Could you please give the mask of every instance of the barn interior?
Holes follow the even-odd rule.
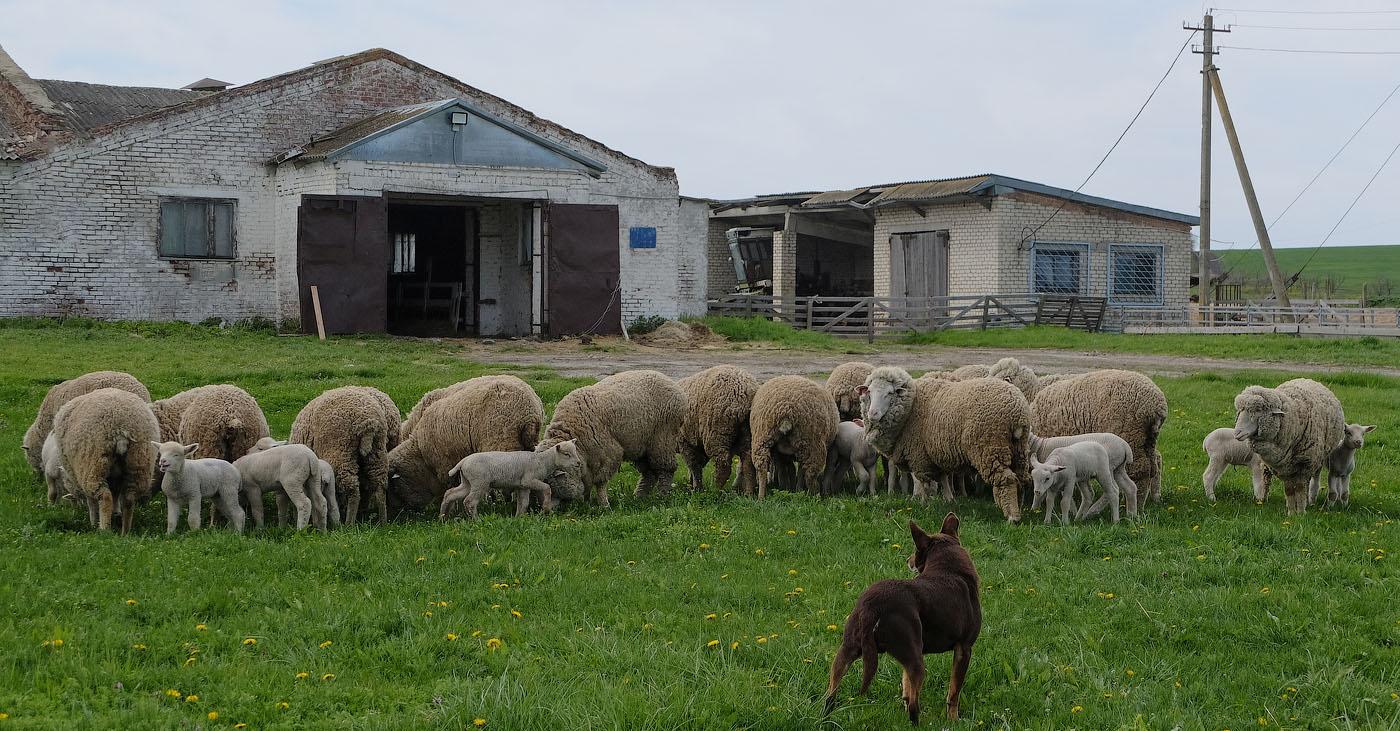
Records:
[[[796,296],[872,296],[874,287],[873,222],[867,213],[852,208],[840,209],[804,210],[798,207],[813,193],[796,193],[758,198],[727,206],[722,204],[712,210],[711,226],[724,229],[729,246],[729,256],[739,282],[737,287],[740,291],[773,294],[774,278],[786,278],[786,286],[795,287]],[[795,257],[790,258],[783,253],[795,249]],[[787,242],[786,250],[779,242]]]

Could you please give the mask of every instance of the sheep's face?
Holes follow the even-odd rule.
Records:
[[[1375,429],[1375,425],[1348,424],[1345,429],[1342,442],[1342,446],[1352,450],[1360,449],[1364,444],[1364,435]]]
[[[1285,414],[1284,405],[1276,391],[1255,386],[1251,386],[1235,398],[1237,417],[1234,435],[1237,440],[1253,442],[1260,441],[1268,443],[1274,441],[1281,429],[1282,419]]]
[[[183,445],[178,442],[155,442],[150,442],[156,446],[159,452],[158,461],[158,468],[162,473],[177,472],[182,469],[186,458],[192,458],[200,444]]]
[[[1034,496],[1037,501],[1041,500],[1049,493],[1056,492],[1064,476],[1065,465],[1052,465],[1035,462],[1031,472]]]
[[[907,398],[910,392],[910,385],[906,383],[896,383],[882,379],[872,379],[865,385],[858,387],[858,392],[862,400],[862,407],[863,417],[868,424],[878,424],[889,414],[892,409]]]
[[[556,444],[554,448],[557,454],[555,462],[557,469],[573,474],[578,474],[582,472],[583,463],[575,440],[568,440]]]

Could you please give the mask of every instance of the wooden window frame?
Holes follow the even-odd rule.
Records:
[[[156,245],[158,258],[165,260],[206,260],[231,261],[238,258],[238,198],[220,198],[193,196],[163,196],[158,199]],[[179,254],[168,254],[162,250],[166,222],[163,213],[163,206],[168,203],[178,203],[183,204],[200,203],[205,204],[207,217],[206,230],[208,234],[205,255]],[[214,234],[217,219],[216,208],[220,203],[230,206],[229,227],[230,254],[220,255],[216,253],[216,238]]]

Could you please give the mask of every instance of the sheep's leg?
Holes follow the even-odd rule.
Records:
[[[470,485],[464,481],[462,483],[446,491],[441,499],[440,506],[439,517],[442,521],[446,519],[455,512],[455,508],[460,508],[459,501],[466,497],[470,491]]]
[[[551,512],[552,490],[547,482],[533,479],[525,479],[518,491],[518,495],[524,497],[524,502],[527,507],[532,493],[538,495],[541,502],[543,514]],[[520,510],[520,500],[518,496],[516,517],[523,516],[525,511]]]
[[[1295,477],[1284,480],[1288,514],[1305,514],[1307,503],[1307,483]]]
[[[167,535],[172,535],[176,533],[180,515],[180,503],[172,496],[166,495],[167,513]]]
[[[275,493],[275,499],[278,517],[277,524],[279,528],[285,528],[290,519],[291,509],[291,503],[284,492],[279,491]]]
[[[1127,507],[1127,515],[1131,518],[1137,518],[1139,511],[1139,507],[1137,499],[1138,491],[1136,484],[1127,473],[1126,465],[1121,465],[1113,474],[1114,480],[1120,488],[1120,492],[1124,494]]]
[[[201,526],[202,498],[197,494],[187,499],[187,521],[190,531],[197,531]]]
[[[765,500],[770,473],[772,457],[768,450],[756,449],[751,452],[751,457],[757,489],[757,500]]]
[[[1061,491],[1061,520],[1063,525],[1069,525],[1071,521],[1071,516],[1074,511],[1075,485],[1067,485]],[[1053,506],[1047,505],[1047,515],[1053,510]]]
[[[1033,491],[1030,509],[1033,510],[1039,508],[1046,503],[1046,496],[1044,492],[1037,493]]]
[[[327,522],[329,527],[338,527],[341,523],[340,510],[335,489],[328,484],[324,484],[322,488],[326,509],[325,507]]]
[[[125,536],[129,534],[134,525],[136,509],[136,501],[135,492],[129,489],[122,493],[119,504],[122,509],[121,517],[122,521],[121,535]]]
[[[1340,501],[1343,506],[1349,506],[1349,498],[1351,474],[1349,473],[1346,475],[1342,476],[1340,486]]]
[[[260,530],[264,528],[264,506],[262,486],[250,483],[245,485],[244,492],[248,500],[249,508],[255,527]]]
[[[871,476],[863,464],[857,461],[852,463],[852,469],[855,473],[857,478],[856,495],[860,495],[869,490],[873,496],[873,486],[870,482]]]
[[[922,504],[926,504],[928,500],[927,483],[924,476],[909,473],[913,483],[912,492],[912,496]]]
[[[90,527],[95,527],[99,525],[99,517],[98,498],[87,495],[86,502],[88,507],[89,519],[89,523]]]
[[[1044,512],[1043,525],[1050,525],[1053,518],[1054,508],[1053,503],[1054,497],[1053,493],[1046,492],[1034,495],[1033,508],[1036,501],[1046,505]]]
[[[219,490],[217,497],[235,532],[242,534],[246,523],[246,514],[239,502],[239,492],[229,487]]]
[[[1308,484],[1308,504],[1316,504],[1320,485],[1320,469],[1319,472],[1312,476]]]
[[[478,506],[490,486],[485,482],[474,483],[470,482],[465,474],[462,477],[462,484],[468,488],[467,496],[463,499],[463,506],[469,519],[474,520],[478,519]]]
[[[1262,503],[1267,499],[1271,480],[1260,457],[1253,455],[1249,464],[1251,475],[1254,494],[1256,501]]]
[[[518,518],[524,516],[528,511],[531,494],[531,490],[523,484],[515,489],[515,511],[514,516]]]
[[[305,530],[310,521],[312,505],[310,498],[302,492],[294,489],[288,496],[296,510],[296,530],[299,532]]]
[[[745,449],[741,449],[738,454],[739,458],[739,476],[736,482],[736,489],[748,496],[752,496],[756,482],[755,470],[750,452]]]
[[[880,461],[883,463],[886,480],[887,494],[892,496],[895,492],[898,477],[896,473],[897,469],[888,457],[882,457]]]
[[[718,454],[706,455],[714,465],[713,476],[713,483],[718,491],[726,490],[733,475],[733,465],[734,455],[730,452],[725,450]],[[703,487],[703,480],[701,486]]]
[[[355,524],[357,519],[361,494],[359,477],[357,472],[347,470],[342,474],[338,472],[336,476],[338,488],[346,495],[344,524],[347,526]]]
[[[1212,502],[1216,500],[1215,489],[1217,482],[1228,466],[1225,461],[1212,455],[1208,465],[1202,477],[1204,488],[1206,498]]]
[[[938,482],[940,489],[942,499],[946,502],[950,503],[954,501],[954,494],[952,488],[952,473],[944,473],[939,477]]]
[[[683,460],[690,478],[690,488],[693,493],[703,490],[703,470],[708,458],[701,449],[687,445],[683,450]],[[716,463],[716,486],[722,488],[723,484],[718,477],[719,467]]]
[[[111,522],[113,510],[113,497],[109,487],[103,486],[98,493],[97,497],[98,525],[98,529],[104,531],[111,530]]]

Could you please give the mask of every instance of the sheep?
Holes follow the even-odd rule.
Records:
[[[824,488],[821,479],[826,469],[828,448],[835,436],[840,418],[835,402],[823,387],[802,376],[786,375],[776,377],[762,384],[755,393],[750,416],[752,460],[758,485],[758,499],[765,499],[770,468],[776,460],[781,471],[786,471],[788,462],[794,460],[801,465],[803,482],[810,492]]]
[[[448,472],[452,476],[460,476],[461,483],[444,494],[440,510],[440,519],[448,516],[453,505],[460,501],[470,518],[477,518],[477,508],[487,490],[495,488],[512,488],[516,490],[516,518],[524,515],[529,504],[531,491],[538,495],[544,512],[551,512],[554,502],[547,478],[561,472],[579,472],[582,468],[582,460],[575,440],[566,440],[539,451],[482,451],[466,456]]]
[[[1339,502],[1344,505],[1349,504],[1349,495],[1351,475],[1355,468],[1355,452],[1364,446],[1364,435],[1374,430],[1376,425],[1347,424],[1345,428],[1343,441],[1328,456],[1328,502],[1329,506]],[[1315,501],[1316,494],[1310,496],[1310,502]]]
[[[343,524],[352,526],[357,520],[362,494],[367,504],[372,499],[378,510],[380,524],[387,521],[386,491],[388,478],[387,463],[388,415],[381,399],[374,395],[375,390],[366,387],[347,386],[326,391],[309,402],[298,414],[293,424],[289,441],[294,444],[304,444],[333,467],[337,489],[345,496]],[[395,434],[399,425],[398,417],[394,415],[393,422]]]
[[[1208,464],[1202,476],[1205,494],[1208,500],[1216,501],[1215,488],[1220,477],[1229,466],[1246,466],[1250,468],[1255,499],[1261,502],[1266,499],[1268,491],[1268,481],[1262,459],[1249,448],[1248,444],[1235,439],[1234,429],[1230,427],[1223,427],[1211,431],[1203,440],[1202,447],[1208,456]]]
[[[873,364],[857,361],[842,364],[833,369],[827,379],[826,386],[837,407],[840,419],[844,421],[850,421],[860,417],[860,399],[856,389],[862,385],[874,368]]]
[[[531,387],[517,376],[492,375],[474,378],[450,387],[445,395],[420,410],[408,437],[388,452],[389,502],[391,515],[407,508],[418,512],[442,496],[448,485],[448,473],[463,457],[477,452],[529,450],[537,443],[545,417],[543,404]]]
[[[828,492],[839,486],[848,469],[857,476],[856,494],[868,493],[875,495],[876,467],[880,456],[866,440],[863,422],[858,419],[854,421],[842,421],[837,426],[837,431],[828,450],[827,471],[823,480],[828,486]]]
[[[755,481],[750,455],[749,415],[754,395],[759,387],[759,381],[744,369],[728,365],[718,365],[680,380],[676,384],[686,397],[686,414],[681,433],[681,453],[690,475],[692,492],[703,488],[703,469],[708,462],[714,461],[714,484],[723,491],[728,485],[735,456],[739,458],[739,473],[735,487],[751,495]]]
[[[236,532],[242,533],[246,516],[239,502],[241,479],[239,470],[225,460],[216,458],[195,458],[201,445],[195,444],[185,445],[175,441],[163,442],[152,441],[158,452],[158,470],[162,474],[161,489],[167,504],[167,536],[176,532],[182,506],[187,509],[189,530],[199,530],[201,523],[201,507],[203,499],[217,497]]]
[[[1035,498],[1045,502],[1045,523],[1049,523],[1054,510],[1053,499],[1056,492],[1061,494],[1062,521],[1067,524],[1070,519],[1070,510],[1076,490],[1092,495],[1090,479],[1097,479],[1104,490],[1103,496],[1091,505],[1087,498],[1081,502],[1078,517],[1082,518],[1094,516],[1106,506],[1110,508],[1113,522],[1119,522],[1119,487],[1126,488],[1129,517],[1136,515],[1136,487],[1130,480],[1120,487],[1117,477],[1126,475],[1126,465],[1132,461],[1131,450],[1125,441],[1108,442],[1112,447],[1106,447],[1104,441],[1082,440],[1053,449],[1043,463],[1032,453],[1032,479]]]
[[[339,508],[336,490],[334,470],[328,462],[318,458],[320,485],[320,491],[326,504],[326,513],[329,527],[340,526]],[[287,524],[290,513],[289,502],[284,491],[278,491],[276,495],[279,527],[283,527]],[[251,454],[287,444],[287,440],[277,440],[269,436],[261,438],[247,453]]]
[[[42,460],[42,472],[46,485],[48,502],[54,505],[61,497],[73,496],[73,490],[67,479],[66,474],[62,467],[61,456],[56,436],[51,430],[43,444],[41,452]]]
[[[657,371],[637,370],[618,373],[565,395],[558,403],[536,452],[563,441],[576,439],[583,462],[580,479],[584,492],[593,491],[600,506],[609,507],[606,484],[616,473],[624,460],[632,462],[642,474],[635,494],[641,495],[659,488],[668,492],[675,472],[686,410],[686,396],[672,380]]]
[[[1029,483],[1030,408],[1022,392],[1005,381],[985,377],[953,382],[934,379],[916,382],[902,368],[884,366],[875,370],[861,389],[865,402],[867,439],[898,468],[909,470],[916,477],[915,491],[923,498],[923,486],[969,465],[991,486],[993,497],[1009,522],[1017,522],[1022,518],[1018,496],[1020,485]]]
[[[62,469],[74,494],[87,502],[90,522],[100,530],[110,530],[115,501],[120,506],[121,534],[128,534],[134,522],[135,506],[149,496],[157,454],[152,444],[159,436],[158,425],[144,398],[127,390],[109,387],[98,389],[70,400],[57,412],[53,424]]]
[[[1110,433],[1094,433],[1056,437],[1042,437],[1032,433],[1030,440],[1030,448],[1033,458],[1044,462],[1055,449],[1081,442],[1089,441],[1099,443],[1109,452],[1111,459],[1118,467],[1113,474],[1114,481],[1121,488],[1126,487],[1132,491],[1127,494],[1128,514],[1131,518],[1137,515],[1137,500],[1136,485],[1128,475],[1125,467],[1132,462],[1132,447],[1118,435]],[[1087,482],[1082,482],[1081,496],[1087,501],[1092,498],[1092,493]],[[1032,504],[1033,508],[1040,506],[1040,496],[1035,495]],[[1124,459],[1117,459],[1121,455]],[[1083,507],[1090,503],[1085,502]]]
[[[127,373],[115,371],[96,371],[64,381],[50,388],[42,401],[35,418],[23,437],[22,448],[31,467],[38,474],[43,475],[42,445],[52,430],[56,414],[68,401],[101,388],[112,387],[127,391],[141,398],[143,402],[150,402],[149,391],[139,380]]]
[[[1157,449],[1158,436],[1168,414],[1166,398],[1159,387],[1146,375],[1130,371],[1110,369],[1096,371],[1058,380],[1040,390],[1032,404],[1032,429],[1039,436],[1053,437],[1105,432],[1120,435],[1130,446],[1135,458],[1127,471],[1138,488],[1138,505],[1144,505],[1149,498],[1160,503],[1161,456]]]
[[[1021,390],[1029,402],[1033,402],[1042,386],[1040,380],[1032,369],[1020,363],[1016,358],[1007,357],[999,360],[988,369],[987,377],[995,378],[1007,381]]]
[[[1310,482],[1316,479],[1331,453],[1342,441],[1346,429],[1341,404],[1328,388],[1310,379],[1300,378],[1287,381],[1275,388],[1250,385],[1234,398],[1237,418],[1234,434],[1236,439],[1247,442],[1251,450],[1259,455],[1267,469],[1284,482],[1288,514],[1305,513]]]
[[[327,525],[327,502],[323,494],[320,473],[322,462],[309,446],[301,444],[285,444],[247,454],[234,461],[233,465],[239,473],[242,493],[247,500],[256,528],[264,528],[263,492],[267,490],[279,490],[279,516],[283,514],[281,496],[292,502],[296,512],[296,530],[303,530],[310,524],[324,532]]]
[[[463,381],[440,388],[432,390],[424,394],[412,408],[401,425],[400,432],[400,441],[407,440],[420,419],[424,411],[438,401],[450,395],[471,381]]]
[[[198,386],[178,393],[169,397],[150,402],[150,407],[158,422],[161,432],[161,441],[178,441],[180,427],[184,413],[191,403],[212,386]]]
[[[258,440],[269,435],[269,428],[265,417],[256,400],[242,388],[227,383],[197,388],[182,406],[176,438],[167,441],[177,441],[183,444],[199,443],[200,447],[195,458],[216,458],[231,462],[247,453]]]
[[[988,377],[990,370],[989,366],[977,364],[968,364],[955,369],[951,372],[952,380],[966,380],[974,378],[983,378]]]

